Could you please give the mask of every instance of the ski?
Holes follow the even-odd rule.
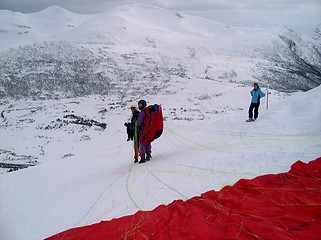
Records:
[[[251,119],[247,119],[246,122],[253,122],[257,120]]]

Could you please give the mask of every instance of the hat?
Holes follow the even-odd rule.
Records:
[[[132,104],[130,108],[135,108],[133,109],[138,110],[138,106],[134,104],[133,105]]]

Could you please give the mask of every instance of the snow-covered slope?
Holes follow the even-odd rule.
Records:
[[[153,143],[153,159],[145,164],[133,164],[132,142],[125,142],[127,138],[123,124],[128,118],[130,105],[138,100],[134,96],[131,102],[119,102],[115,96],[92,96],[59,100],[18,101],[8,100],[2,104],[4,118],[1,122],[0,158],[2,163],[22,163],[36,166],[0,175],[1,215],[0,233],[3,239],[40,239],[69,228],[93,223],[133,213],[140,209],[147,210],[177,199],[186,199],[212,189],[218,190],[227,185],[232,184],[241,178],[252,178],[258,175],[287,171],[292,163],[299,159],[306,162],[320,156],[321,134],[320,116],[321,88],[319,87],[305,93],[297,93],[289,97],[274,91],[270,94],[269,110],[265,110],[265,98],[262,102],[259,121],[246,123],[250,88],[230,83],[226,84],[203,79],[196,81],[185,81],[179,86],[170,86],[167,94],[156,94],[147,98],[149,103],[163,103],[165,122],[165,129],[161,138]],[[96,125],[91,126],[74,124],[71,115],[78,116],[107,124],[106,129]]]
[[[306,162],[321,156],[321,91],[318,78],[320,63],[320,38],[315,34],[313,39],[288,27],[279,26],[268,28],[238,28],[175,12],[148,6],[132,5],[115,9],[101,14],[83,15],[75,14],[54,6],[38,13],[28,14],[0,11],[0,114],[0,238],[5,240],[40,239],[69,228],[93,223],[133,213],[140,209],[147,210],[177,199],[186,199],[212,189],[218,190],[243,178],[252,178],[260,174],[286,172],[292,163],[299,159]],[[129,106],[143,98],[149,103],[161,103],[164,111],[165,127],[162,137],[153,143],[153,159],[145,164],[133,164],[132,142],[126,142],[127,137],[123,123],[128,120],[130,113]],[[269,110],[266,109],[266,98],[262,99],[259,121],[246,123],[251,87],[247,85],[255,81],[261,82],[263,92],[268,81],[275,88],[269,96]],[[277,90],[298,91],[317,86],[313,90],[288,94]],[[17,171],[7,172],[8,168],[27,167]],[[82,124],[76,124],[76,119],[82,119]]]
[[[320,75],[321,58],[320,53],[320,39],[302,34],[291,27],[283,26],[238,28],[200,18],[149,6],[139,5],[129,5],[98,14],[86,15],[74,14],[58,7],[51,7],[40,12],[31,14],[23,14],[0,10],[0,48],[0,96],[25,97],[80,96],[93,94],[118,93],[124,90],[123,86],[134,85],[135,90],[141,87],[134,82],[143,79],[146,86],[145,92],[153,93],[154,88],[166,91],[169,82],[173,82],[176,75],[186,78],[205,78],[217,81],[244,83],[251,85],[255,81],[270,85],[273,89],[289,92],[300,90],[308,90],[321,84]]]

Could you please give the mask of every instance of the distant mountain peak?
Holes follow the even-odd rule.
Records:
[[[42,14],[54,15],[61,14],[76,14],[76,13],[69,11],[63,8],[56,5],[51,5],[53,6],[50,6],[38,12],[34,13],[35,14],[39,13]]]

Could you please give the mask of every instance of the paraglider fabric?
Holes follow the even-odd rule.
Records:
[[[251,180],[242,179],[232,186],[227,186],[219,191],[209,191],[199,196],[194,197],[186,201],[177,200],[167,205],[161,205],[150,211],[139,211],[132,215],[91,225],[68,230],[48,238],[48,240],[56,240],[60,239],[69,240],[125,239],[129,240],[134,239],[138,240],[155,239],[173,239],[177,240],[196,239],[269,239],[273,240],[278,239],[288,240],[299,239],[321,239],[321,157],[306,164],[300,161],[293,164],[290,171],[286,173],[272,174],[257,177]]]

